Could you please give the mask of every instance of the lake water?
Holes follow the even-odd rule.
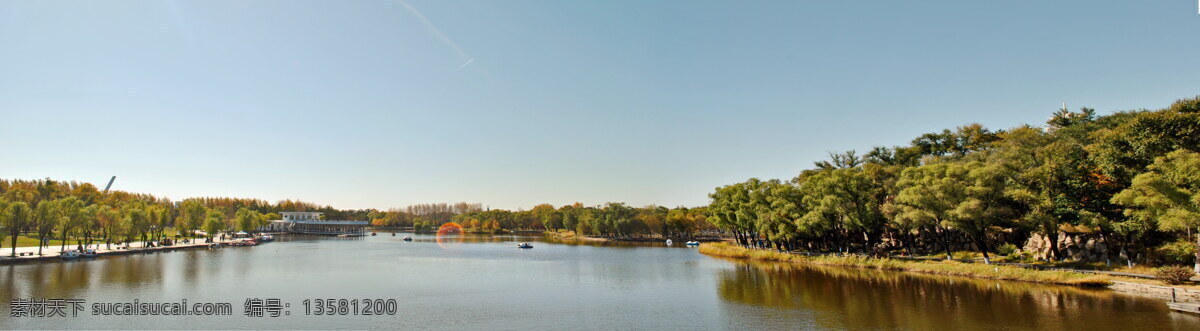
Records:
[[[255,247],[187,250],[139,255],[103,257],[92,261],[55,262],[0,266],[0,299],[4,300],[0,328],[156,328],[408,329],[413,328],[456,329],[826,329],[945,329],[1200,330],[1200,317],[1169,312],[1162,302],[1100,290],[838,268],[817,268],[724,260],[705,256],[690,248],[623,244],[566,244],[535,241],[533,249],[516,249],[516,242],[536,239],[513,237],[465,237],[445,238],[417,235],[412,243],[382,232],[380,236],[359,238],[289,238]],[[143,302],[223,302],[232,305],[232,316],[92,316],[92,303],[136,301]],[[305,315],[304,299],[396,299],[396,315],[373,316]],[[82,298],[84,309],[79,317],[9,317],[9,301],[15,298]],[[248,317],[243,315],[247,298],[278,298],[289,315],[274,317]]]

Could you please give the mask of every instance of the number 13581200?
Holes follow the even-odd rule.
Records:
[[[331,315],[335,316],[354,315],[395,315],[397,311],[397,301],[394,299],[338,299],[328,298],[326,299],[306,299],[302,302],[305,311],[305,315]]]

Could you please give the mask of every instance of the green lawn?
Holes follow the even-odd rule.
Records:
[[[17,247],[33,247],[37,246],[38,242],[36,236],[30,236],[22,235],[18,237],[17,243]],[[11,236],[5,236],[2,243],[1,242],[3,248],[11,248],[12,238]],[[50,246],[58,247],[61,243],[61,240],[50,240]]]

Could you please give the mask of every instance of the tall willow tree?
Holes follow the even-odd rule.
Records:
[[[38,236],[39,244],[38,255],[42,255],[43,248],[56,228],[60,218],[58,214],[57,202],[53,200],[41,200],[36,206],[33,213],[36,232]]]
[[[97,219],[98,210],[103,207],[99,205],[93,204],[85,207],[80,210],[79,219],[77,222],[78,231],[82,236],[77,238],[77,245],[92,245],[92,237],[94,230],[98,228],[98,217]]]
[[[217,233],[229,227],[226,222],[224,213],[215,209],[210,209],[206,211],[206,216],[203,228],[207,234],[210,241],[214,238]]]
[[[188,237],[194,237],[194,230],[202,227],[208,214],[203,204],[196,200],[187,200],[182,203],[179,211],[180,215],[176,222],[176,226]]]
[[[26,202],[22,201],[19,201],[11,203],[6,209],[7,217],[6,227],[11,237],[11,256],[16,256],[15,250],[17,245],[17,241],[20,234],[20,230],[28,225],[30,217],[31,211]]]
[[[99,205],[100,206],[96,211],[96,217],[97,223],[100,229],[107,248],[111,249],[111,245],[114,238],[118,238],[119,228],[120,228],[122,215],[120,209],[103,205]]]
[[[237,210],[235,218],[239,230],[248,232],[253,231],[258,228],[261,222],[261,214],[257,212],[244,207]]]
[[[68,240],[68,235],[74,230],[80,226],[83,220],[82,215],[84,206],[84,202],[74,196],[61,199],[57,202],[57,213],[60,221],[57,224],[62,240],[60,248],[60,253],[65,251],[65,247]]]

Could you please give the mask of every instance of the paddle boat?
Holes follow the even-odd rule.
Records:
[[[81,257],[81,256],[77,251],[73,250],[69,251],[67,251],[59,255],[62,260],[75,260]]]
[[[523,249],[528,249],[533,247],[531,244],[527,243],[521,243],[516,247]]]
[[[414,240],[411,237],[407,236],[406,236],[401,240],[408,242],[410,242]]]
[[[252,239],[239,239],[234,241],[229,245],[234,246],[255,246],[259,244],[256,240]]]

